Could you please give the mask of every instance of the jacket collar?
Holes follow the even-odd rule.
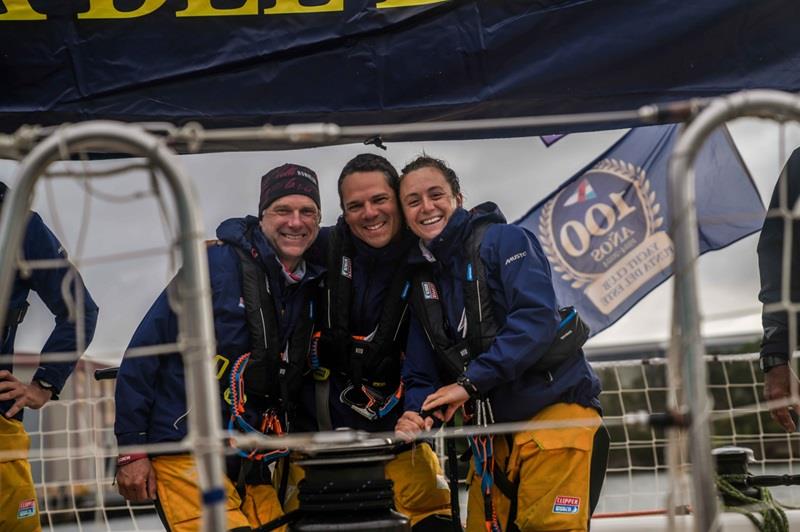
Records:
[[[381,248],[374,248],[354,235],[347,224],[341,216],[337,222],[336,229],[339,235],[351,239],[355,252],[356,257],[360,260],[364,260],[373,263],[398,263],[404,260],[412,246],[416,238],[408,229],[404,227],[389,244]]]
[[[258,219],[254,216],[247,216],[243,218],[237,218],[229,219],[221,223],[217,230],[217,237],[227,243],[238,247],[257,259],[266,269],[270,276],[279,276],[290,285],[302,281],[315,279],[322,274],[322,268],[304,260],[291,274],[284,269],[273,248],[262,231]]]
[[[426,246],[420,239],[418,249],[412,252],[409,259],[410,263],[419,264],[438,262],[446,264],[454,260],[464,252],[464,242],[476,224],[485,222],[496,223],[506,223],[506,219],[497,205],[491,202],[484,202],[474,207],[468,211],[460,207],[454,211],[443,231]]]

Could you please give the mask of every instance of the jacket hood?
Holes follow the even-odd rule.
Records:
[[[249,215],[244,218],[233,218],[223,221],[218,227],[216,232],[218,239],[230,245],[235,246],[252,255],[260,257],[261,261],[271,269],[271,266],[279,260],[273,248],[262,231],[260,227],[258,218]]]
[[[228,244],[236,246],[245,251],[250,252],[253,245],[248,238],[249,234],[261,233],[258,219],[254,216],[247,216],[243,218],[231,218],[224,221],[217,227],[216,234],[218,239]]]

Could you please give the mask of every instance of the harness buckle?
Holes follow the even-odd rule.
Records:
[[[385,395],[376,389],[365,384],[358,386],[350,383],[340,394],[340,401],[362,416],[371,421],[384,417],[389,412],[398,404],[404,390],[404,386],[402,381],[393,394]]]
[[[323,367],[318,367],[313,370],[312,374],[313,380],[323,382],[328,380],[330,376],[330,369]]]
[[[352,336],[351,341],[349,369],[352,378],[354,382],[360,382],[364,374],[366,359],[370,349],[370,342],[365,336]]]
[[[352,384],[347,385],[340,394],[340,401],[362,416],[371,421],[378,419],[378,413],[373,409],[375,401],[375,397],[367,394],[365,385],[358,387]]]

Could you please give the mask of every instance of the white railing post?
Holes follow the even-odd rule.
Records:
[[[161,140],[136,126],[107,121],[93,121],[62,127],[35,146],[19,165],[15,184],[6,197],[0,220],[0,296],[0,323],[4,323],[15,274],[18,254],[24,235],[28,212],[32,203],[34,186],[50,164],[60,158],[65,150],[71,153],[83,150],[110,151],[148,158],[151,164],[160,169],[174,194],[178,216],[178,243],[183,261],[179,281],[183,309],[179,314],[183,358],[187,377],[187,397],[189,404],[189,436],[197,463],[204,508],[203,529],[210,532],[226,530],[225,507],[226,498],[223,487],[224,449],[222,439],[218,390],[212,371],[212,362],[215,346],[209,278],[202,224],[191,183],[180,167],[176,156]]]

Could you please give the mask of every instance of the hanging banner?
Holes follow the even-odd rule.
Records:
[[[643,105],[696,97],[710,97],[753,87],[800,92],[800,33],[795,29],[800,16],[800,2],[736,0],[610,2],[597,0],[309,0],[93,0],[74,1],[0,0],[0,132],[13,132],[22,124],[54,125],[91,119],[138,121],[200,122],[206,128],[318,122],[336,123],[343,126],[527,116],[634,109]],[[461,138],[566,133],[576,130],[561,126],[554,130],[522,129],[404,136],[412,138]],[[603,128],[639,125],[621,122]]]
[[[668,162],[679,133],[677,124],[633,129],[614,145],[516,222],[536,234],[550,262],[557,295],[561,304],[575,306],[595,335],[612,324],[652,290],[672,275],[675,260],[673,243],[669,235],[670,214],[667,195]],[[696,163],[696,200],[699,231],[700,253],[722,248],[761,229],[765,210],[756,188],[725,128],[713,133],[701,150]]]

